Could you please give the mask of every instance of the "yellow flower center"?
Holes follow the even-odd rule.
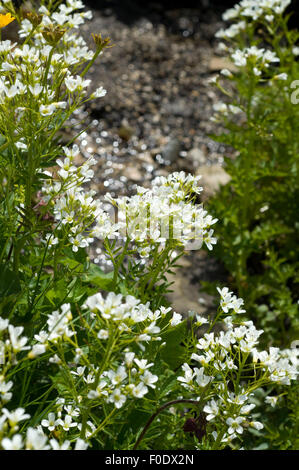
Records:
[[[16,19],[10,15],[12,14],[8,13],[6,14],[0,14],[0,28],[2,28],[9,24],[10,23]]]

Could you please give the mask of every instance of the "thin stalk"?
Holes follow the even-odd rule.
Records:
[[[173,400],[166,403],[159,408],[157,410],[149,419],[146,424],[141,433],[132,450],[136,450],[142,440],[143,439],[151,424],[158,415],[164,410],[169,407],[173,405],[182,403],[186,403],[198,406],[199,402],[195,400],[189,399],[176,399],[178,400]]]

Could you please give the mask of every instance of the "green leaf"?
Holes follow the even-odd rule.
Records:
[[[90,283],[100,288],[100,289],[107,290],[111,287],[113,280],[113,272],[105,273],[105,272],[101,270],[101,268],[96,265],[92,263],[91,263],[86,274],[83,275],[82,281],[88,283]]]
[[[7,267],[3,265],[0,269],[0,298],[8,297],[12,295],[17,294],[21,291],[21,287],[18,275]]]
[[[161,352],[161,357],[172,370],[176,370],[181,364],[185,362],[186,358],[186,347],[184,346],[184,342],[187,338],[188,334],[187,323],[185,319],[183,322],[161,335],[163,341],[167,343]]]

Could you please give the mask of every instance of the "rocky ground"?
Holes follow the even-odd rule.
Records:
[[[209,79],[221,69],[228,66],[227,61],[218,52],[214,34],[222,25],[220,8],[216,10],[206,1],[206,7],[190,8],[146,8],[127,11],[117,8],[112,1],[112,6],[99,9],[92,8],[93,20],[86,22],[82,34],[91,45],[91,33],[101,33],[103,37],[110,36],[115,46],[105,51],[99,62],[90,69],[89,76],[92,80],[93,87],[104,86],[107,90],[107,95],[77,112],[70,122],[70,134],[82,130],[82,121],[88,128],[77,140],[83,158],[94,154],[98,161],[91,187],[103,195],[108,189],[113,195],[132,194],[136,184],[147,186],[155,176],[181,170],[203,175],[202,182],[205,198],[213,193],[219,185],[227,182],[227,176],[222,167],[223,157],[227,150],[208,135],[220,129],[210,120],[213,105],[221,97],[209,83]],[[222,279],[224,274],[216,262],[201,251],[190,251],[183,260],[184,266],[171,278],[174,282],[174,292],[170,298],[178,312],[186,312],[190,309],[204,311],[211,303],[211,298],[200,291],[200,280]],[[101,263],[101,256],[93,252],[94,261]]]

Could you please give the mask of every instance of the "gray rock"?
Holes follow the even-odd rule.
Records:
[[[162,113],[172,115],[174,116],[191,117],[194,111],[192,104],[190,101],[182,98],[179,98],[174,101],[170,103],[165,104],[162,109]]]
[[[187,157],[189,160],[193,162],[195,168],[196,166],[196,168],[200,165],[206,164],[207,158],[205,154],[201,149],[197,148],[193,148],[188,152]]]
[[[135,165],[127,165],[124,170],[123,173],[124,176],[130,180],[136,182],[140,183],[142,180],[143,179],[143,175],[139,168]]]
[[[174,162],[179,158],[179,154],[181,149],[181,145],[178,139],[174,138],[175,139],[172,139],[163,147],[161,151],[161,155],[166,165],[170,164]]]
[[[230,180],[230,176],[226,172],[220,165],[215,164],[210,166],[204,165],[200,166],[196,172],[197,175],[201,175],[202,177],[199,185],[203,187],[202,198],[206,199],[215,194],[219,190],[220,186],[227,184]]]
[[[213,56],[210,61],[209,64],[209,69],[211,72],[215,72],[219,71],[223,69],[227,69],[232,72],[233,72],[237,71],[237,67],[228,59],[224,57]]]

